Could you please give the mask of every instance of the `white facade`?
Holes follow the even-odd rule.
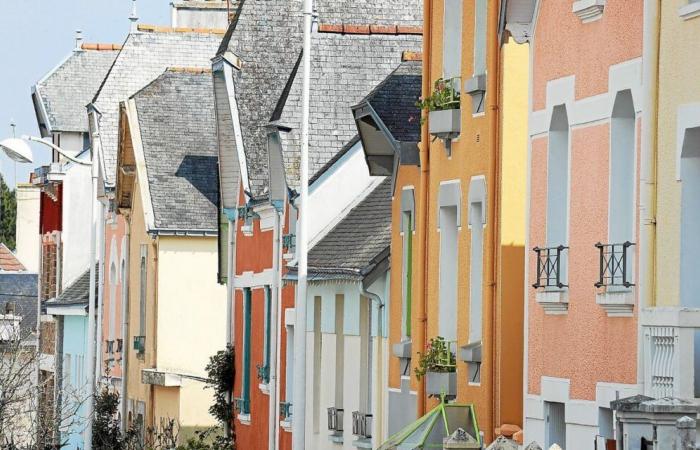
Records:
[[[352,450],[358,448],[375,448],[387,438],[388,420],[388,350],[386,337],[389,288],[389,271],[368,287],[368,291],[379,296],[385,306],[381,309],[377,303],[361,295],[361,282],[341,281],[310,283],[308,288],[307,307],[307,371],[308,385],[314,387],[307,390],[306,427],[306,444],[309,449],[325,449],[332,448]],[[372,414],[371,439],[361,439],[353,435],[353,411]],[[332,407],[343,409],[342,432],[335,432],[328,429],[328,409]]]
[[[39,268],[40,252],[40,188],[27,184],[18,184],[16,190],[17,209],[16,210],[16,249],[15,253],[17,258],[25,267],[30,272],[38,272]]]
[[[64,289],[84,273],[89,266],[89,246],[91,222],[90,217],[90,208],[93,203],[91,196],[91,167],[70,163],[64,165],[65,177],[63,182],[62,231],[62,285]],[[88,160],[89,155],[83,154],[80,159]]]

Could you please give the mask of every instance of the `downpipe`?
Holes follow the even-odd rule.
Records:
[[[383,439],[384,434],[383,429],[384,407],[382,383],[384,378],[384,354],[383,350],[384,342],[384,313],[385,303],[381,300],[380,296],[367,290],[361,281],[358,285],[360,295],[370,300],[369,304],[368,327],[368,347],[370,378],[371,381],[372,361],[372,314],[373,310],[372,306],[372,302],[376,303],[378,308],[377,329],[377,377],[378,382],[377,386],[377,402],[369,402],[376,404],[376,413],[372,417],[377,419],[377,439]],[[372,390],[372,386],[370,385],[368,395],[371,400],[373,395]]]

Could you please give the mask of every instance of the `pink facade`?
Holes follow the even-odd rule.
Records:
[[[121,386],[123,352],[130,343],[123,341],[122,332],[122,312],[123,286],[125,282],[128,247],[125,221],[122,215],[115,215],[113,220],[109,220],[105,227],[104,291],[102,322],[103,375],[108,382],[117,387]]]
[[[638,393],[637,334],[636,245],[639,224],[637,219],[641,109],[642,0],[609,0],[599,9],[576,13],[576,1],[540,1],[532,47],[532,110],[529,124],[531,141],[529,176],[529,248],[569,247],[560,251],[560,280],[563,286],[547,286],[546,269],[538,270],[538,252],[529,251],[528,261],[525,441],[536,441],[545,448],[555,443],[567,449],[602,447],[614,435],[609,401]],[[556,263],[556,256],[546,257],[543,250],[539,255],[540,263]],[[605,265],[611,257],[620,264]],[[603,258],[597,243],[605,245]],[[601,265],[606,278],[600,284]],[[552,152],[561,152],[559,160]]]

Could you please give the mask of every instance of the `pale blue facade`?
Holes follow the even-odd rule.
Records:
[[[87,341],[88,315],[72,315],[64,317],[63,348],[63,377],[62,390],[64,398],[64,407],[72,411],[78,400],[82,402],[78,411],[76,424],[61,436],[61,442],[68,442],[67,449],[80,449],[84,448],[83,432],[85,427],[84,419],[86,407],[86,398],[88,394],[87,383]]]

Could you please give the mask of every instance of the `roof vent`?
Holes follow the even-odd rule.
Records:
[[[137,16],[136,9],[136,0],[132,0],[132,5],[131,16],[130,14],[129,19],[131,22],[130,29],[130,33],[134,33],[138,32],[137,22],[138,22],[139,17]]]

